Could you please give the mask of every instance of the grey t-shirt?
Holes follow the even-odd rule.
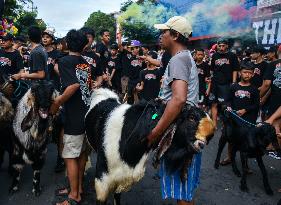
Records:
[[[39,45],[33,49],[30,54],[29,67],[30,65],[29,73],[35,73],[35,72],[44,70],[45,72],[45,79],[48,79],[48,75],[47,77],[48,71],[47,61],[48,59],[48,55],[45,49],[42,45]]]
[[[171,99],[172,95],[171,83],[175,80],[182,80],[186,82],[187,82],[188,86],[187,101],[185,102],[189,104],[193,104],[197,105],[199,100],[199,83],[197,70],[196,65],[193,59],[189,50],[183,50],[172,57],[168,65],[167,66],[165,71],[163,84],[162,89],[160,92],[159,97],[165,101],[169,101]]]

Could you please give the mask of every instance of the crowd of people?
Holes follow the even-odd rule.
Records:
[[[122,42],[120,33],[118,34],[117,43],[111,43],[116,39],[110,39],[110,32],[106,29],[101,31],[97,37],[93,28],[84,27],[79,30],[70,30],[64,38],[56,38],[53,31],[48,29],[42,32],[38,27],[30,27],[28,31],[28,38],[21,36],[6,35],[0,37],[0,85],[4,83],[6,79],[23,82],[30,86],[33,81],[42,80],[52,81],[54,86],[60,93],[51,106],[50,113],[55,114],[60,110],[64,128],[57,140],[58,154],[55,172],[63,171],[66,165],[70,188],[60,189],[57,194],[65,194],[69,198],[59,204],[77,204],[81,199],[83,192],[83,176],[87,157],[84,124],[84,117],[90,105],[91,90],[103,87],[116,91],[124,103],[133,104],[141,100],[149,101],[159,97],[169,102],[161,119],[148,137],[149,141],[152,142],[159,138],[176,117],[185,103],[199,106],[207,112],[210,112],[215,127],[218,127],[219,114],[224,106],[233,111],[245,121],[253,124],[264,121],[271,124],[275,127],[279,142],[281,146],[280,122],[281,110],[281,47],[273,46],[266,50],[260,45],[243,45],[243,50],[238,53],[232,52],[227,38],[220,38],[212,48],[199,48],[189,51],[187,45],[192,30],[184,18],[174,17],[164,24],[154,25],[161,31],[159,48],[157,51],[154,45],[146,45],[135,39],[128,42]],[[21,94],[9,87],[1,91],[9,96],[15,108]],[[179,204],[193,204],[192,195],[185,198],[176,198]],[[268,154],[276,159],[281,159],[280,153],[276,152],[272,147],[268,147]],[[226,165],[231,163],[230,156],[231,144],[228,145],[229,154],[220,164]],[[19,84],[17,91],[22,89]]]

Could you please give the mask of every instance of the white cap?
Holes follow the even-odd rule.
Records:
[[[165,23],[163,24],[156,24],[153,26],[157,29],[162,30],[170,29],[174,30],[178,32],[182,35],[187,38],[189,38],[192,32],[192,28],[191,24],[187,21],[187,19],[181,16],[175,16],[171,18]]]

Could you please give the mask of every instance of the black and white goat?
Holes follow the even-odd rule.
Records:
[[[39,196],[41,191],[40,188],[40,171],[44,165],[46,152],[47,152],[47,138],[52,129],[52,117],[48,115],[49,109],[53,100],[58,94],[55,90],[51,82],[43,81],[37,81],[39,82],[34,82],[32,86],[19,102],[15,113],[15,117],[13,123],[13,129],[15,134],[14,149],[12,160],[14,171],[12,184],[10,188],[10,192],[14,192],[19,190],[19,186],[20,174],[25,164],[31,164],[33,169],[33,188],[32,192],[37,196]]]
[[[107,89],[100,88],[94,91],[91,97],[91,106],[85,118],[86,132],[88,141],[97,153],[97,159],[95,179],[95,187],[97,198],[97,203],[104,204],[110,193],[114,193],[115,204],[120,204],[120,193],[129,190],[133,184],[137,182],[144,176],[145,170],[145,165],[150,149],[148,146],[147,136],[156,125],[164,110],[165,106],[161,101],[156,101],[145,103],[139,103],[134,105],[122,104],[119,102],[117,94]],[[196,107],[186,106],[178,118],[175,122],[176,128],[172,142],[165,154],[170,162],[169,170],[184,167],[186,158],[190,158],[193,154],[198,152],[209,139],[213,135],[214,129],[212,121],[203,111]]]
[[[247,158],[255,158],[262,173],[263,177],[263,181],[265,190],[268,195],[272,195],[273,192],[268,181],[268,178],[265,166],[264,165],[262,157],[266,152],[266,148],[271,142],[275,148],[279,149],[277,138],[274,127],[266,123],[263,123],[253,127],[248,126],[239,124],[238,119],[232,117],[231,112],[225,112],[224,125],[221,137],[219,141],[217,156],[215,162],[215,168],[218,169],[221,155],[224,147],[227,142],[231,143],[232,147],[231,154],[232,167],[234,174],[241,178],[241,174],[237,167],[236,161],[235,160],[237,151],[240,151],[240,155],[242,166],[242,177],[240,186],[240,190],[248,192],[248,187],[246,182],[247,170],[248,169],[247,162]]]
[[[13,150],[13,145],[12,141],[13,135],[12,127],[12,123],[14,115],[14,110],[10,101],[0,92],[0,131],[1,135],[0,140],[0,168],[3,162],[5,151],[7,151],[9,155],[9,173],[11,170],[11,157]]]

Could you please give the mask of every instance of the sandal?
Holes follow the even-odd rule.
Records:
[[[231,160],[229,159],[225,159],[221,161],[220,164],[222,166],[226,166],[230,164],[231,164]]]
[[[71,198],[68,198],[63,201],[57,203],[54,205],[61,205],[65,202],[67,202],[68,205],[80,205],[80,200],[79,202]]]
[[[70,190],[69,191],[69,187],[62,187],[64,188],[60,188],[55,191],[55,195],[58,196],[67,196],[68,195]]]

